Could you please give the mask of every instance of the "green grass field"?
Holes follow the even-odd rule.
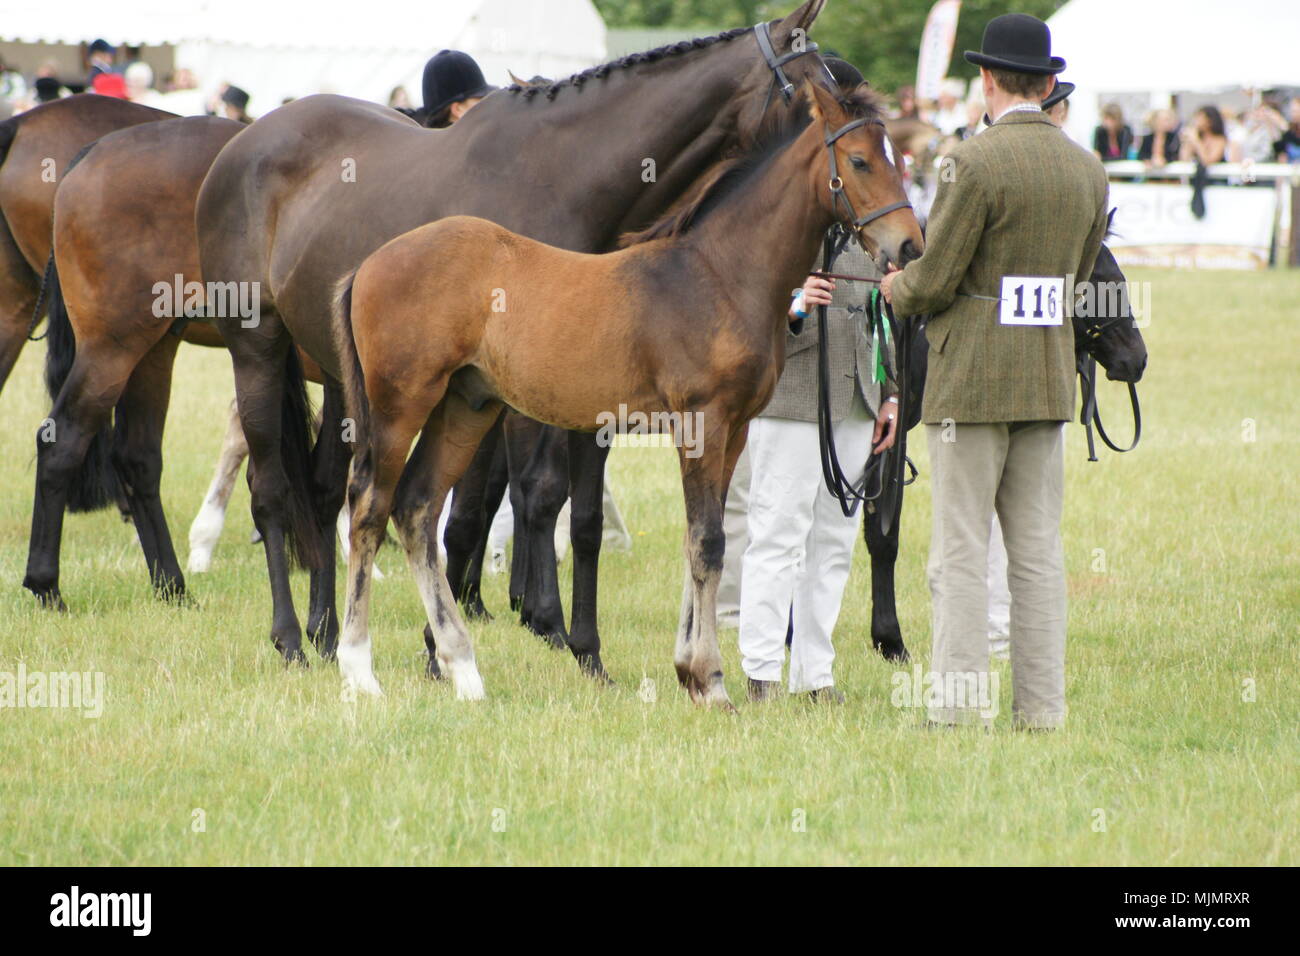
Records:
[[[683,511],[674,455],[666,449],[616,449],[610,471],[636,543],[632,552],[603,558],[601,624],[613,689],[589,684],[567,654],[551,651],[509,619],[503,576],[486,582],[494,623],[472,625],[489,700],[470,705],[422,677],[421,605],[398,549],[384,548],[375,595],[376,672],[387,697],[344,704],[334,665],[286,672],[268,641],[269,605],[261,548],[251,546],[247,488],[240,482],[212,573],[189,578],[194,607],[174,608],[153,600],[132,530],[111,513],[68,518],[61,578],[70,613],[41,612],[22,588],[34,473],[33,433],[49,407],[39,382],[44,346],[30,345],[0,401],[4,430],[0,470],[0,672],[103,671],[107,689],[102,718],[67,709],[0,709],[0,864],[1295,864],[1300,861],[1300,626],[1298,377],[1300,276],[1141,272],[1129,278],[1151,282],[1150,367],[1141,388],[1147,429],[1137,452],[1087,464],[1081,427],[1069,427],[1065,532],[1070,596],[1068,729],[1054,736],[1012,733],[1007,698],[995,733],[922,731],[919,711],[890,706],[892,666],[870,652],[868,563],[861,543],[836,636],[841,709],[788,701],[731,715],[695,710],[675,683],[671,657],[679,591]],[[163,495],[179,552],[211,473],[233,387],[226,355],[182,348],[167,439]],[[928,658],[930,601],[924,579],[930,508],[924,441],[912,445],[922,476],[907,500],[899,575],[900,616],[909,646]],[[1123,388],[1106,382],[1102,407],[1120,438],[1129,433]],[[734,632],[721,632],[731,697],[744,698]],[[658,688],[653,703],[637,693],[646,677]],[[300,613],[305,613],[306,576],[297,576]]]

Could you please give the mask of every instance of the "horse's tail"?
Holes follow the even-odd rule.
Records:
[[[352,296],[355,273],[350,273],[339,282],[332,318],[336,351],[340,358],[346,413],[354,422],[355,449],[352,465],[352,481],[367,482],[372,476],[374,465],[370,439],[370,410],[365,388],[364,374],[356,346],[352,323]]]
[[[315,485],[312,464],[312,452],[314,415],[306,388],[306,380],[297,349],[291,345],[286,356],[283,383],[283,400],[281,406],[281,456],[288,483],[286,542],[289,555],[301,567],[314,570],[324,567],[326,560],[324,532],[319,523],[314,502]]]

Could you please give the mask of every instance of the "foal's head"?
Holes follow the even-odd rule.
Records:
[[[819,181],[818,195],[836,218],[855,229],[863,246],[883,268],[888,261],[900,267],[920,256],[925,244],[918,221],[909,205],[898,169],[893,162],[878,100],[864,83],[848,95],[831,91],[821,84],[809,81],[805,85],[813,124],[830,143],[815,173]]]

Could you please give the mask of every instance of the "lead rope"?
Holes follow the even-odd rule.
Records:
[[[35,342],[44,339],[49,331],[48,327],[40,336],[33,336],[32,334],[42,318],[42,308],[51,279],[55,264],[54,252],[52,243],[51,252],[46,266],[31,319],[26,334],[27,340]]]
[[[1081,388],[1081,404],[1080,423],[1084,425],[1090,463],[1099,461],[1095,451],[1094,428],[1106,446],[1117,453],[1124,453],[1134,450],[1140,441],[1142,424],[1140,405],[1135,384],[1131,382],[1127,383],[1134,422],[1134,434],[1132,442],[1122,449],[1110,439],[1104,428],[1099,412],[1096,391],[1096,358],[1089,354],[1078,369]]]

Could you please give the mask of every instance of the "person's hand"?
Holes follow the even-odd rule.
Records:
[[[813,308],[823,305],[829,306],[832,301],[832,296],[835,286],[834,280],[809,275],[802,288],[803,298],[802,306],[805,314],[811,314]],[[793,304],[790,312],[791,318],[800,318],[795,314]]]
[[[880,411],[876,419],[872,443],[873,447],[873,454],[879,454],[894,446],[897,431],[898,405],[897,396],[890,396],[881,404]]]
[[[886,275],[882,278],[880,288],[886,302],[892,306],[892,284],[896,275],[900,270],[892,263],[888,263]]]

